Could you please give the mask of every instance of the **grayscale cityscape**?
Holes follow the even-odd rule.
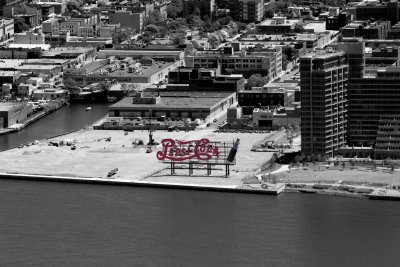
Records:
[[[400,3],[396,0],[63,0],[0,0],[0,266],[397,266],[400,261],[400,216],[396,210],[400,197]]]

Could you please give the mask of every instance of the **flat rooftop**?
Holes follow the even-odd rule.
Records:
[[[258,26],[290,26],[295,24],[300,21],[298,20],[289,20],[285,18],[281,17],[275,17],[271,19],[268,19],[264,21],[259,24],[255,25]],[[276,22],[277,20],[282,21],[284,22],[282,23],[283,22],[278,23]]]
[[[92,47],[56,47],[52,49],[47,51],[44,51],[42,56],[47,57],[45,56],[50,57],[65,54],[77,54],[77,55],[89,52],[95,49]]]
[[[8,111],[13,109],[14,108],[24,105],[24,103],[14,102],[0,102],[0,112]]]
[[[331,52],[324,50],[320,50],[320,51],[309,53],[301,57],[302,58],[328,58],[338,56],[345,55],[345,52],[341,51],[335,51]]]
[[[2,77],[13,76],[17,73],[19,72],[15,71],[1,71],[0,69],[0,76]]]
[[[221,102],[225,98],[236,93],[219,92],[207,93],[203,94],[202,92],[189,93],[181,92],[160,92],[161,99],[159,103],[155,104],[133,104],[133,97],[127,97],[116,103],[110,106],[109,109],[142,109],[163,110],[168,109],[172,111],[175,110],[191,110],[206,109],[210,109]],[[150,95],[157,96],[157,93],[147,94]]]
[[[128,66],[132,66],[136,63],[140,63],[137,61],[128,65],[123,69],[119,68],[106,75],[109,76],[122,76],[139,77],[143,77],[143,76],[147,77],[152,75],[176,63],[174,62],[166,62],[156,61],[154,65],[149,66],[143,65],[138,69],[141,70],[137,73],[133,72],[133,73],[128,72]],[[107,70],[107,68],[114,66],[118,62],[116,62],[109,64],[104,64],[104,60],[102,61],[94,61],[90,63],[83,67],[88,71],[86,72],[98,72],[103,70]]]

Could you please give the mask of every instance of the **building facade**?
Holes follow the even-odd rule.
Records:
[[[128,28],[135,29],[140,32],[143,28],[144,13],[133,13],[129,11],[112,11],[110,12],[109,13],[109,23],[112,24],[120,24],[121,28]]]
[[[322,52],[309,54],[300,58],[301,94],[301,145],[302,153],[308,156],[334,156],[337,150],[346,143],[347,137],[347,115],[348,109],[347,104],[348,70],[347,58],[343,51],[330,53],[323,51]]]
[[[230,15],[235,21],[248,22],[259,22],[263,19],[264,13],[264,5],[263,0],[230,0],[229,3]]]
[[[5,40],[11,38],[14,34],[14,20],[12,19],[1,19],[0,22],[0,40]]]
[[[218,68],[220,65],[222,74],[241,74],[248,79],[253,74],[261,74],[262,76],[266,76],[271,79],[277,76],[282,70],[282,51],[281,47],[275,47],[273,48],[267,49],[260,51],[249,52],[244,50],[236,52],[232,50],[218,51],[213,50],[207,51],[199,51],[193,56],[188,56],[185,58],[186,66],[198,68]]]

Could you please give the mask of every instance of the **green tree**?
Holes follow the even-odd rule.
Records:
[[[20,33],[29,30],[30,26],[27,24],[26,24],[24,19],[19,17],[16,17],[14,20],[14,29],[16,33]]]
[[[172,43],[175,45],[181,45],[185,43],[185,38],[183,34],[176,34],[172,35],[170,39],[171,39]]]
[[[168,17],[175,19],[180,16],[181,11],[182,13],[183,8],[183,4],[182,0],[172,0],[170,4],[168,5],[167,9],[167,13]]]
[[[108,81],[104,81],[100,82],[97,86],[98,89],[102,91],[109,91],[110,87],[111,87],[111,83]]]
[[[107,5],[105,1],[98,1],[97,4],[98,7],[103,7]]]
[[[233,21],[231,21],[231,23],[230,21],[226,27],[228,30],[228,32],[232,38],[234,36],[237,34],[238,34],[238,25]]]
[[[130,41],[133,35],[137,33],[137,31],[136,29],[128,28],[129,29],[124,29],[118,32],[116,35],[117,42],[120,43],[127,41],[128,42]]]
[[[303,23],[300,22],[296,24],[294,30],[294,31],[299,33],[303,32],[304,28]]]
[[[152,24],[148,25],[147,25],[144,30],[150,32],[152,36],[153,35],[157,35],[159,32],[159,27],[156,26]]]
[[[155,10],[150,12],[149,11],[149,16],[146,18],[145,19],[144,25],[148,25],[153,24],[158,26],[157,23],[161,21],[161,15],[159,11]]]
[[[247,82],[246,86],[245,86],[247,90],[251,89],[253,87],[261,87],[265,85],[268,81],[269,80],[265,77],[262,77],[261,74],[254,74],[252,75],[251,75]]]
[[[66,7],[69,12],[73,12],[71,11],[75,10],[79,11],[82,5],[81,2],[79,2],[75,0],[71,0],[66,3]]]
[[[63,80],[63,83],[66,89],[70,91],[72,93],[73,90],[77,90],[78,89],[78,85],[76,81],[71,78],[68,78]]]
[[[201,27],[205,24],[204,23],[199,16],[194,16],[191,21],[191,24],[195,27]]]
[[[193,14],[196,16],[202,17],[201,16],[201,12],[199,8],[197,6],[194,10]]]
[[[220,44],[222,40],[219,35],[215,33],[212,33],[208,35],[208,41],[213,49],[214,48],[215,48]]]
[[[193,42],[192,40],[192,44],[194,49],[198,49],[202,47],[201,46],[198,42],[194,40]]]

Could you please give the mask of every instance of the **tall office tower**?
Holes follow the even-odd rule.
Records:
[[[400,154],[400,113],[395,115],[384,115],[380,117],[377,135],[374,154],[376,159],[388,159],[386,158],[398,159]]]
[[[230,11],[230,15],[235,21],[246,22],[257,22],[261,21],[264,15],[264,9],[263,0],[231,0],[229,6]]]
[[[348,144],[356,146],[373,146],[377,141],[377,136],[380,116],[384,116],[400,114],[400,67],[386,66],[369,66],[368,72],[365,72],[365,55],[363,43],[353,43],[345,42],[338,44],[338,49],[346,52],[348,60],[349,66],[348,99]]]
[[[337,149],[346,143],[347,133],[347,95],[348,67],[346,55],[343,51],[335,52],[322,51],[308,54],[300,58],[301,92],[301,142],[302,154],[313,156],[334,156]]]
[[[379,124],[380,116],[400,114],[400,67],[387,67],[385,68],[376,68],[374,72],[367,73],[361,78],[353,78],[349,79],[349,129],[348,144],[358,146],[371,146],[376,143],[377,133]]]
[[[364,76],[365,72],[365,43],[363,42],[355,42],[357,43],[349,42],[342,42],[344,43],[339,43],[337,49],[338,50],[344,51],[346,54],[349,66],[349,79],[356,78],[361,78]]]

